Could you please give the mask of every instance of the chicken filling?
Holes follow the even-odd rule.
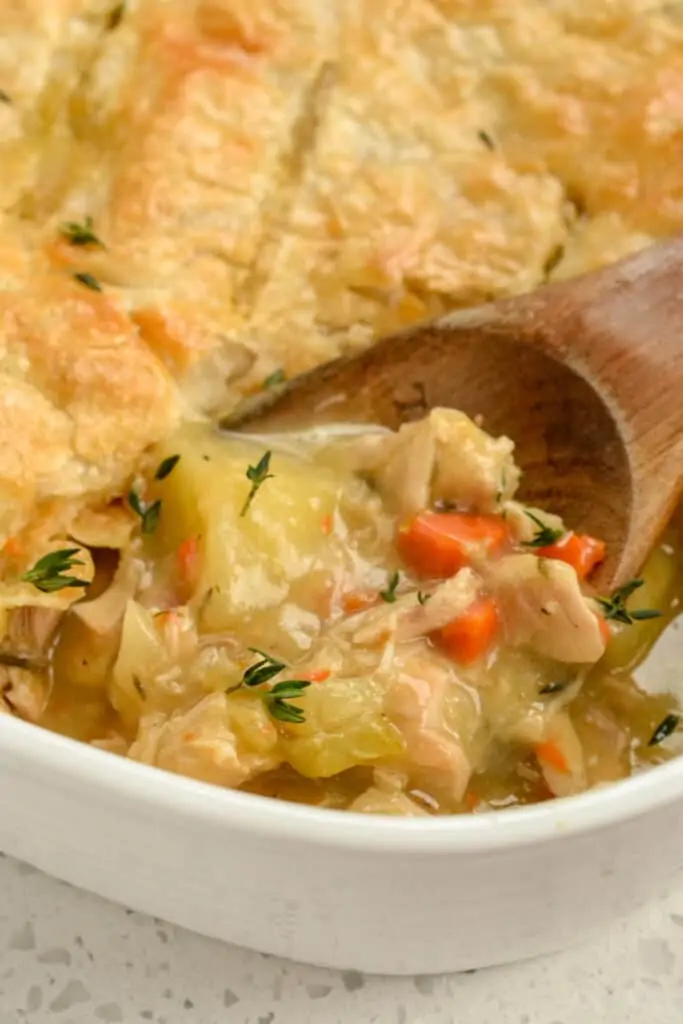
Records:
[[[254,438],[222,434],[203,424],[189,424],[151,455],[145,472],[132,483],[128,497],[90,515],[65,545],[51,544],[31,566],[7,567],[0,597],[5,639],[0,645],[0,711],[55,729],[117,754],[213,784],[351,811],[414,816],[470,812],[570,795],[622,777],[641,764],[666,757],[679,720],[672,697],[642,693],[628,674],[674,613],[678,578],[669,547],[656,551],[643,579],[608,597],[596,593],[589,578],[606,554],[601,541],[573,531],[556,516],[514,500],[520,477],[508,438],[492,438],[459,411],[440,409],[396,432],[356,428]]]

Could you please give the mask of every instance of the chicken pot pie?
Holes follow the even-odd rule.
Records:
[[[672,694],[645,692],[631,673],[674,614],[680,589],[677,557],[669,544],[655,552],[642,581],[611,597],[594,593],[589,580],[602,548],[547,512],[518,504],[512,441],[490,438],[459,412],[440,410],[394,435],[374,431],[244,440],[219,434],[212,425],[242,397],[420,319],[596,268],[678,230],[683,220],[677,152],[683,139],[683,5],[642,0],[362,0],[358,3],[256,0],[0,1],[0,617],[0,709],[145,762],[216,783],[329,806],[398,814],[450,813],[543,799],[614,779],[675,750],[678,716]]]

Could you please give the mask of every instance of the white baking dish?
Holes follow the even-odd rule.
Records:
[[[530,808],[474,816],[423,820],[374,817],[302,807],[197,783],[81,745],[6,716],[0,716],[0,848],[70,883],[204,934],[261,951],[321,965],[398,974],[462,970],[527,957],[571,944],[666,888],[683,865],[683,758],[608,788]]]

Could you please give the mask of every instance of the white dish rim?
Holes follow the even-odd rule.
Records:
[[[91,790],[100,800],[109,797],[157,816],[176,816],[182,820],[266,838],[290,840],[349,851],[381,853],[388,855],[486,853],[590,833],[637,818],[683,797],[683,755],[613,784],[595,788],[583,794],[521,808],[502,809],[481,815],[410,818],[370,815],[305,806],[207,784],[124,758],[5,715],[0,717],[0,772],[5,753],[16,766],[76,790]]]

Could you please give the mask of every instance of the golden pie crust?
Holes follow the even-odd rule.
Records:
[[[682,228],[683,216],[683,4],[645,0],[136,0],[0,0],[0,544],[47,514],[63,530],[82,508],[122,493],[149,445],[172,430],[180,417],[209,415],[256,387],[277,367],[292,374],[417,320],[600,266]],[[102,245],[75,246],[62,237],[60,225],[90,217]],[[103,290],[88,288],[75,275],[88,274]]]

